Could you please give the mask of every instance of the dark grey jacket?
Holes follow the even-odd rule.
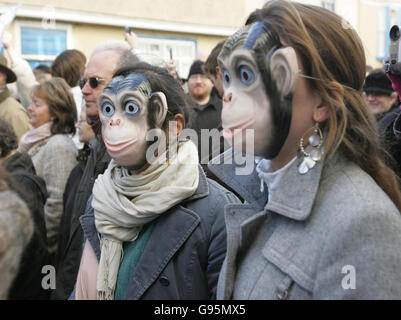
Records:
[[[155,222],[155,227],[140,259],[127,293],[126,299],[172,300],[179,299],[215,299],[218,277],[226,252],[226,231],[224,219],[224,208],[226,204],[240,203],[238,199],[231,193],[215,182],[207,178],[199,165],[200,176],[198,189],[195,194],[159,217]],[[90,243],[98,259],[100,259],[100,243],[95,224],[93,209],[90,205],[80,220],[85,237]]]
[[[49,299],[50,291],[46,290],[42,287],[42,280],[44,276],[42,273],[43,266],[50,264],[49,255],[47,248],[47,242],[45,221],[44,214],[44,207],[47,197],[47,193],[45,181],[41,178],[37,176],[34,166],[30,157],[27,153],[21,153],[17,152],[6,160],[3,165],[6,170],[11,173],[17,184],[15,190],[28,206],[34,223],[34,232],[30,241],[24,251],[21,259],[18,272],[14,279],[13,283],[9,290],[8,300],[28,300],[32,299],[43,300]]]

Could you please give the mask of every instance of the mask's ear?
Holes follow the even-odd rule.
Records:
[[[295,51],[292,47],[284,47],[279,49],[274,52],[270,59],[270,67],[272,74],[273,78],[276,79],[278,87],[284,97],[291,93],[295,91],[296,82],[298,75],[298,68],[297,57]]]
[[[161,128],[165,120],[167,113],[168,108],[167,104],[167,100],[165,95],[163,92],[159,91],[157,92],[153,92],[151,98],[152,104],[156,107],[155,110],[155,121],[156,127]]]

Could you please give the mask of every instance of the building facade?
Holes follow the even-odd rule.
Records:
[[[4,13],[11,7],[19,4],[16,17],[8,30],[13,34],[14,47],[33,67],[41,63],[49,64],[62,50],[74,48],[81,50],[88,58],[95,45],[106,39],[124,39],[125,27],[129,25],[138,37],[138,50],[146,60],[162,64],[173,58],[177,65],[180,76],[186,78],[190,65],[198,52],[208,52],[222,39],[233,34],[246,20],[250,12],[267,2],[263,0],[205,0],[201,1],[185,0],[116,0],[112,1],[98,0],[50,0],[8,0],[0,3],[0,13]],[[388,31],[393,24],[401,24],[401,0],[299,0],[302,2],[322,6],[339,14],[344,18],[344,28],[352,27],[359,33],[364,45],[368,64],[378,68],[388,53],[389,42]]]

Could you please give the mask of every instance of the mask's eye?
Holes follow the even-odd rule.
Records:
[[[109,102],[105,102],[102,106],[102,111],[103,115],[110,118],[111,117],[114,115],[115,109],[113,105]]]
[[[128,116],[133,117],[137,116],[139,113],[140,109],[138,105],[132,101],[130,101],[125,104],[125,112],[126,112]]]
[[[249,86],[250,85],[254,82],[255,78],[253,71],[249,68],[245,66],[241,66],[239,70],[240,75],[240,79],[242,83]]]
[[[227,87],[229,87],[231,82],[231,77],[230,73],[226,70],[224,69],[222,73],[223,77],[224,85]]]

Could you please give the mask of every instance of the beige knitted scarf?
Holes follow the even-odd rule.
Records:
[[[178,151],[170,160],[170,165],[166,159],[166,152],[159,156],[147,169],[140,173],[131,175],[126,169],[119,167],[113,159],[104,174],[99,176],[94,184],[92,205],[94,209],[96,227],[101,235],[101,254],[97,279],[97,285],[98,299],[105,300],[113,299],[114,295],[118,272],[122,256],[122,243],[136,239],[143,225],[155,219],[172,207],[194,194],[198,186],[199,180],[198,157],[197,147],[190,140],[178,143]]]
[[[48,138],[52,136],[51,129],[53,122],[48,122],[36,128],[30,130],[23,135],[20,140],[18,148],[18,152],[27,152],[35,145],[39,142],[44,141]]]

